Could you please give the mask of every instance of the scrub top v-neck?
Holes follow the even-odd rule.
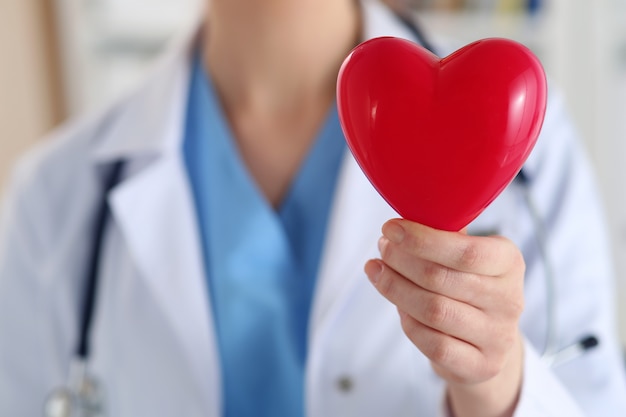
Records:
[[[224,417],[304,416],[304,374],[307,352],[307,337],[309,313],[338,172],[345,150],[345,143],[334,105],[278,210],[270,206],[248,171],[240,156],[231,130],[211,81],[204,70],[201,59],[195,58],[190,82],[184,141],[184,156],[193,192],[202,241],[205,266],[220,355],[223,386]]]

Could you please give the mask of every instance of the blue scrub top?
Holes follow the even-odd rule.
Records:
[[[307,351],[308,318],[332,199],[339,169],[346,148],[335,106],[331,110],[325,123],[278,210],[272,208],[260,191],[239,155],[233,136],[210,79],[205,73],[200,59],[195,59],[190,83],[184,145],[184,156],[195,200],[221,360],[225,417],[304,416],[304,374]]]

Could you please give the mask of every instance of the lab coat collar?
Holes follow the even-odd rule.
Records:
[[[137,157],[156,157],[165,153],[178,152],[184,133],[187,95],[192,59],[200,34],[200,23],[193,25],[174,39],[168,51],[154,66],[141,83],[127,95],[121,97],[119,103],[113,105],[101,118],[108,121],[105,131],[99,132],[98,141],[94,144],[92,154],[94,162],[100,164],[118,160],[131,160]]]
[[[378,239],[381,234],[380,228],[385,221],[398,215],[378,194],[365,176],[352,156],[349,152],[345,158],[338,182],[335,201],[328,226],[329,233],[320,268],[320,274],[312,314],[310,333],[312,341],[319,330],[318,324],[326,322],[325,318],[330,314],[333,305],[342,305],[337,301],[348,294],[350,289],[364,276],[362,268],[367,258],[378,255],[376,248]],[[411,31],[399,21],[392,11],[375,0],[362,0],[363,40],[381,36],[393,36],[408,39],[413,39]]]
[[[368,258],[378,257],[377,243],[381,233],[381,227],[384,222],[398,215],[380,196],[369,182],[352,156],[348,153],[345,158],[338,181],[335,199],[328,226],[328,234],[320,268],[320,273],[312,310],[310,334],[312,340],[319,329],[318,325],[325,322],[335,306],[342,305],[338,301],[347,295],[360,279],[365,280],[363,267]]]
[[[128,159],[138,156],[155,156],[169,152],[178,152],[184,133],[184,122],[191,63],[195,48],[199,41],[202,26],[199,18],[205,14],[199,13],[198,21],[173,40],[171,48],[145,78],[145,82],[140,84],[127,96],[122,97],[119,106],[112,106],[108,114],[104,117],[109,123],[105,131],[100,133],[98,143],[94,145],[92,156],[97,163],[108,162],[119,159]],[[381,36],[393,36],[411,39],[413,34],[405,25],[401,24],[391,10],[376,0],[362,0],[363,32],[363,40]],[[137,121],[150,121],[146,123],[137,123]]]

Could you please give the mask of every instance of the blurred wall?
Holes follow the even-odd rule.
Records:
[[[17,156],[63,118],[63,110],[61,89],[56,50],[52,0],[0,0],[0,184],[4,184],[11,166]]]

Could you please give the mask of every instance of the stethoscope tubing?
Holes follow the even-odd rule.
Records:
[[[88,265],[87,276],[83,298],[83,304],[81,308],[79,335],[78,342],[75,351],[75,356],[85,361],[89,358],[90,350],[90,335],[97,296],[104,241],[106,229],[111,214],[111,210],[107,200],[113,187],[119,183],[125,162],[121,160],[116,162],[112,165],[111,170],[105,182],[101,200],[96,217],[94,236]]]
[[[125,163],[121,160],[113,164],[104,182],[101,197],[95,218],[94,236],[87,266],[86,279],[81,309],[78,338],[73,357],[71,361],[66,384],[55,388],[44,402],[44,416],[49,417],[93,417],[103,415],[104,407],[103,393],[97,381],[90,376],[88,366],[90,354],[90,339],[93,317],[95,312],[102,259],[107,225],[110,223],[111,211],[108,200],[111,191],[120,181]]]
[[[567,362],[583,354],[588,350],[596,347],[600,343],[594,335],[589,335],[563,348],[559,348],[557,325],[557,308],[554,271],[547,247],[547,231],[537,206],[531,192],[530,179],[526,173],[525,168],[522,167],[513,181],[520,185],[525,203],[531,217],[535,234],[537,245],[543,264],[545,278],[546,298],[546,320],[545,343],[541,356],[542,360],[551,367],[555,367]],[[417,17],[403,13],[396,13],[398,18],[412,34],[417,42],[435,55],[439,55],[433,45],[425,35],[417,21]]]

